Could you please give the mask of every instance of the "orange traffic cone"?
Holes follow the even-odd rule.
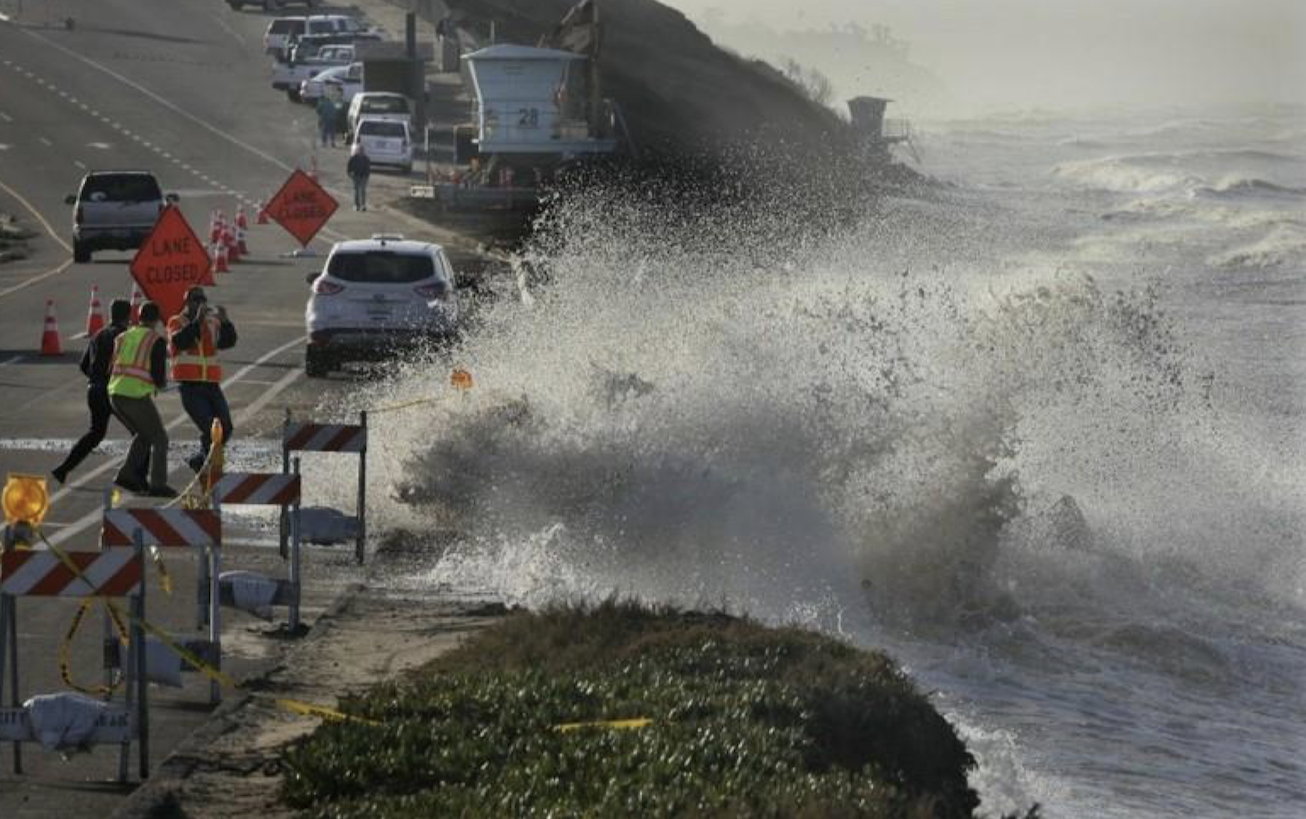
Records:
[[[256,204],[257,214],[257,224],[262,225],[269,224],[270,220],[263,204],[260,202]]]
[[[228,257],[228,252],[225,243],[219,241],[216,246],[215,263],[215,271],[219,273],[224,273],[229,272]]]
[[[222,240],[227,250],[229,262],[234,264],[240,261],[240,250],[235,235],[235,231],[231,225],[227,225],[224,229],[223,239]]]
[[[241,256],[248,255],[248,249],[245,241],[248,224],[243,204],[238,207],[235,220],[236,238],[238,249]]]
[[[40,356],[57,356],[62,355],[62,346],[55,315],[54,300],[47,300],[47,309],[44,324],[44,328],[41,340]]]
[[[93,284],[91,287],[91,295],[85,331],[85,335],[88,339],[98,333],[106,325],[98,292],[98,286]]]
[[[140,308],[143,300],[143,294],[140,289],[138,284],[133,280],[130,298],[130,314],[129,321],[133,324],[137,323],[139,319]]]

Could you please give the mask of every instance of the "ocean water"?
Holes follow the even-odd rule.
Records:
[[[489,306],[451,361],[472,371],[477,386],[455,395],[442,364],[407,365],[384,387],[384,401],[440,392],[436,405],[376,416],[383,517],[417,533],[448,529],[444,554],[400,582],[528,604],[620,594],[742,611],[771,622],[800,622],[894,654],[955,724],[979,759],[973,780],[990,815],[1039,803],[1053,817],[1306,816],[1306,491],[1302,482],[1306,391],[1306,110],[1279,109],[1223,115],[1173,113],[1072,119],[1038,114],[920,125],[923,169],[943,182],[933,196],[890,199],[835,227],[798,227],[782,196],[755,211],[686,219],[656,199],[597,195],[559,207],[512,284]]]

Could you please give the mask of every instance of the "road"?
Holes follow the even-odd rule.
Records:
[[[312,166],[313,113],[270,88],[260,39],[269,17],[252,9],[236,13],[217,0],[116,0],[63,4],[77,10],[72,30],[53,24],[54,5],[3,1],[0,31],[0,209],[40,232],[28,259],[0,266],[0,472],[47,473],[86,426],[83,380],[76,369],[90,288],[97,284],[103,301],[129,295],[128,252],[102,251],[88,264],[71,263],[70,209],[64,202],[87,169],[140,168],[154,171],[166,191],[179,193],[186,218],[202,233],[214,208],[231,214],[236,204],[269,198],[293,168]],[[275,440],[286,407],[300,417],[320,417],[367,385],[351,375],[308,383],[302,372],[305,277],[321,260],[283,258],[296,242],[276,225],[250,230],[251,257],[220,278],[210,302],[225,305],[240,331],[240,345],[225,357],[226,391],[236,418],[236,465],[249,469],[276,467]],[[25,777],[13,776],[9,749],[0,750],[0,814],[9,817],[106,814],[122,799],[123,789],[107,783],[116,770],[116,749],[103,748],[66,762],[33,746],[24,748]],[[55,542],[77,549],[96,549],[98,511],[123,449],[124,431],[114,423],[108,441],[55,494],[46,530]],[[18,601],[23,695],[62,689],[53,655],[76,606],[64,601]],[[157,693],[152,719],[156,760],[207,716],[202,679]],[[333,241],[385,230],[438,239],[447,237],[383,206],[360,214],[344,206],[313,243],[323,253]],[[312,617],[358,575],[347,556],[325,547],[307,555],[307,616]],[[169,555],[178,594],[164,596],[151,573],[151,619],[183,634],[192,617],[192,555]],[[240,675],[277,656],[276,642],[237,614],[227,619],[228,666]],[[224,554],[225,566],[283,571],[257,515],[237,530]],[[182,487],[190,477],[181,460],[194,449],[195,433],[172,391],[158,402],[172,439],[173,485]],[[99,617],[80,633],[73,656],[78,678],[95,682]],[[54,300],[65,350],[62,357],[37,356],[46,300]],[[317,155],[324,182],[344,204],[343,147]],[[383,475],[371,482],[383,490]]]

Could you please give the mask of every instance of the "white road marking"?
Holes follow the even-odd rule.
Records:
[[[82,170],[87,170],[87,165],[79,160],[74,160],[73,163],[75,166]]]
[[[0,111],[0,119],[4,120],[5,122],[9,123],[13,122],[13,118],[6,113]]]
[[[19,354],[12,357],[0,363],[0,367],[4,367],[21,362],[25,357],[23,354]]]
[[[87,144],[87,147],[99,150],[108,150],[112,147],[111,144],[102,142],[93,142]]]
[[[48,147],[53,147],[54,143],[50,140],[42,136],[37,139],[44,145]]]
[[[1,143],[0,144],[0,151],[4,150],[8,150],[11,146],[7,144]]]
[[[241,425],[261,409],[302,374],[302,370],[297,368],[288,373],[254,402],[236,413],[233,422],[237,427]],[[97,509],[70,524],[66,529],[49,538],[54,545],[59,545],[100,522],[104,509]],[[223,382],[224,388],[241,380],[251,371],[288,349],[305,341],[306,336],[301,336],[271,351],[245,367]],[[50,499],[51,506],[74,489],[85,485],[93,479],[119,466],[118,462],[110,461],[92,470],[80,478],[73,480],[58,491]],[[182,413],[164,427],[169,431],[190,419]]]

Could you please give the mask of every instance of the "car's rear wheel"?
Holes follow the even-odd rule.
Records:
[[[324,351],[311,347],[307,347],[305,355],[305,373],[308,378],[322,378],[328,376],[331,370],[331,363]]]
[[[74,240],[73,247],[73,252],[74,262],[79,263],[85,263],[91,261],[91,257],[92,253],[90,249],[86,244]]]

